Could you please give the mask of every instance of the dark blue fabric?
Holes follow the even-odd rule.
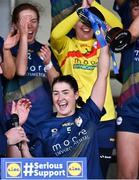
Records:
[[[54,117],[49,120],[49,121],[42,123],[38,126],[37,131],[34,135],[34,142],[31,148],[31,152],[33,156],[38,157],[87,157],[87,162],[88,178],[91,179],[97,179],[102,178],[99,161],[98,142],[97,137],[97,133],[96,129],[99,124],[99,120],[100,118],[104,113],[100,111],[91,99],[89,99],[85,105],[80,109],[78,109],[74,115],[68,117],[60,118]]]
[[[1,74],[0,76],[0,157],[2,157],[6,156],[7,150],[7,139],[5,135],[4,134],[6,128],[5,127],[3,119],[3,88],[1,78]],[[2,36],[1,38],[0,36],[0,56],[2,56],[3,40]]]
[[[123,24],[124,28],[128,28],[131,22],[131,20],[130,7],[129,8],[131,0],[125,0],[125,1],[121,7],[118,6],[115,0],[114,4],[113,9],[118,13],[121,18],[121,20]]]
[[[139,118],[138,116],[133,118],[134,117],[123,115],[125,116],[118,116],[117,121],[117,131],[124,131],[128,132],[137,133],[139,134]]]
[[[122,92],[118,101],[117,110],[118,116],[126,116],[132,118],[137,118],[139,113],[139,107],[138,109],[139,99],[139,83],[136,77],[139,71],[139,37],[135,42],[129,45],[122,53],[121,59],[121,63],[122,81],[123,85],[127,84],[126,85],[126,90],[123,92]],[[124,25],[124,26],[128,28],[131,22],[130,5],[131,0],[126,0],[125,2],[117,11],[119,14]],[[115,9],[116,7],[116,2],[115,4]],[[125,10],[126,8],[126,12]]]
[[[125,92],[122,92],[118,101],[117,110],[119,116],[128,116],[134,118],[138,117],[139,111],[139,83],[136,79],[136,74],[138,74],[139,70],[139,38],[138,38],[135,43],[131,44],[126,50],[122,52],[122,56],[121,57],[122,59],[121,64],[123,76],[122,74],[123,85],[124,84],[128,81],[128,86]],[[131,79],[129,78],[132,77]]]
[[[5,94],[8,100],[6,101],[5,105],[5,109],[6,119],[9,119],[11,106],[13,98],[17,98],[14,100],[17,100],[23,97],[29,98],[30,99],[32,103],[32,107],[28,117],[28,119],[24,125],[24,128],[29,138],[31,138],[35,128],[36,128],[37,124],[43,121],[46,121],[46,119],[51,117],[53,112],[53,106],[52,101],[51,90],[49,82],[47,77],[47,73],[45,70],[45,66],[42,59],[39,56],[40,48],[44,45],[36,41],[34,43],[28,46],[28,68],[25,76],[16,76],[11,80],[6,83],[6,87],[4,88]],[[19,46],[20,45],[18,45],[13,48],[12,49],[12,55],[16,57],[18,52]],[[54,67],[57,68],[57,63],[52,59]]]
[[[110,121],[101,121],[98,128],[98,136],[99,148],[115,148],[115,144],[116,130],[116,120],[112,120]]]
[[[6,128],[5,127],[4,120],[3,122],[1,118],[0,123],[0,157],[2,157],[6,156],[7,150],[7,139],[5,135],[4,134]]]
[[[1,133],[0,134],[0,157],[5,157],[7,153],[7,139],[5,135]]]

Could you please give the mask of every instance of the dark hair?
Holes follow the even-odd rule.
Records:
[[[64,82],[70,85],[71,88],[73,89],[74,93],[78,92],[78,85],[76,80],[73,76],[69,75],[63,75],[61,76],[60,76],[54,79],[53,83],[52,84],[52,90],[54,86],[54,85],[59,82]],[[80,96],[79,97],[76,101],[77,105],[81,107],[85,104]]]
[[[17,5],[13,11],[12,16],[12,23],[16,23],[15,24],[18,22],[19,14],[21,11],[30,9],[31,10],[36,12],[37,16],[37,18],[38,22],[40,18],[39,11],[36,6],[33,5],[29,3],[21,3],[23,4],[19,4],[18,7]]]
[[[139,0],[131,0],[130,5],[130,9],[134,8],[135,6],[139,6]]]

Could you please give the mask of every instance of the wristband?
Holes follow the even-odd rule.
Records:
[[[47,71],[51,69],[53,65],[51,61],[46,65],[45,66],[45,70]]]

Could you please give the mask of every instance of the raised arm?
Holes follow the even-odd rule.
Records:
[[[99,108],[101,111],[102,109],[103,108],[106,94],[107,81],[107,77],[109,73],[110,67],[110,61],[109,50],[108,46],[104,46],[106,47],[101,48],[98,64],[97,75],[97,79],[94,85],[92,90],[91,97],[92,99]]]
[[[22,126],[26,121],[28,117],[31,107],[32,107],[31,102],[29,99],[25,98],[20,98],[22,99],[19,99],[17,103],[13,101],[12,104],[11,114],[17,114],[19,117],[19,125]]]
[[[117,17],[116,16],[116,15],[109,10],[107,9],[103,6],[95,1],[93,1],[91,5],[92,6],[96,7],[103,15],[105,18],[106,23],[112,28],[117,27],[123,28],[123,26],[119,18]]]
[[[52,61],[51,60],[51,51],[48,46],[46,43],[45,45],[41,47],[40,52],[40,54],[41,60],[42,58],[45,66],[45,70],[47,74],[48,79],[50,84],[51,85],[54,79],[55,78],[59,76],[59,72],[57,71],[53,65]]]
[[[68,36],[66,36],[78,21],[79,19],[79,18],[76,12],[73,13],[67,17],[58,24],[55,27],[52,31],[51,34],[51,47],[58,51],[65,45],[63,44],[66,44]]]
[[[18,52],[16,59],[16,73],[21,76],[24,76],[26,74],[28,61],[28,28],[29,24],[28,26],[31,17],[26,15],[25,15],[19,19],[18,27],[17,25],[15,25],[15,29],[17,29],[19,31],[20,35],[19,49]]]
[[[64,36],[65,35],[72,29],[79,19],[79,18],[76,11],[73,13],[58,24],[53,30],[51,34],[51,39],[58,39]],[[97,9],[101,11],[101,12],[104,16],[109,26],[114,27],[121,27],[121,28],[123,27],[121,21],[110,11],[95,1],[93,0],[83,0],[82,7],[84,7],[88,8],[89,6],[93,6],[97,8]],[[87,6],[83,4],[88,4],[88,6]]]
[[[29,149],[27,143],[28,142],[30,141],[27,138],[25,133],[21,127],[21,125],[22,125],[26,122],[28,115],[30,111],[31,105],[31,103],[29,99],[21,98],[16,104],[13,100],[11,114],[15,114],[14,113],[18,115],[19,119],[19,127],[15,127],[18,129],[20,128],[23,131],[21,135],[22,135],[23,139],[20,141],[18,142],[21,142],[21,149],[20,149],[15,145],[13,143],[13,146],[9,146],[8,151],[8,157],[32,157],[29,151]]]
[[[11,30],[6,39],[4,42],[3,51],[3,61],[1,65],[3,71],[3,75],[8,79],[12,79],[14,77],[16,70],[16,68],[14,58],[12,55],[11,50],[11,48],[15,46],[17,43],[19,39],[19,33],[18,33],[14,35],[13,36],[13,31]]]
[[[139,16],[137,16],[134,21],[133,21],[129,27],[129,29],[128,29],[130,32],[132,36],[131,41],[132,42],[134,42],[139,36],[139,27],[138,29],[139,21]]]
[[[19,132],[22,138],[21,141],[18,137],[14,137],[14,134],[12,137],[10,141],[12,141],[8,143],[10,144],[9,145],[13,144],[11,145],[13,146],[9,146],[8,149],[8,157],[20,157],[22,156],[21,149],[20,149],[14,144],[17,144],[12,142],[18,141],[17,142],[17,143],[20,142],[24,144],[28,144],[26,143],[30,141],[28,140],[24,131],[21,127],[21,125],[22,125],[26,122],[28,115],[30,111],[31,105],[31,103],[29,99],[21,98],[17,103],[13,101],[12,106],[11,114],[17,114],[19,118],[19,127],[12,128],[13,130],[13,131],[7,132],[6,135],[10,138],[12,132],[13,134],[14,129],[17,129],[17,134],[19,130]],[[15,134],[16,136],[16,133]]]

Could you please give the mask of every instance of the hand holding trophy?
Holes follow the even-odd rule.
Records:
[[[119,27],[115,27],[109,30],[107,30],[107,26],[105,22],[105,19],[103,15],[97,8],[93,7],[88,7],[90,8],[79,8],[77,9],[77,13],[81,21],[81,22],[90,27],[93,29],[97,39],[99,42],[101,46],[103,46],[107,43],[109,43],[110,47],[112,51],[117,53],[120,52],[127,47],[131,40],[131,35],[129,31],[124,29],[122,29]],[[101,28],[105,31],[106,35],[104,39],[99,32],[100,32],[100,28]]]

